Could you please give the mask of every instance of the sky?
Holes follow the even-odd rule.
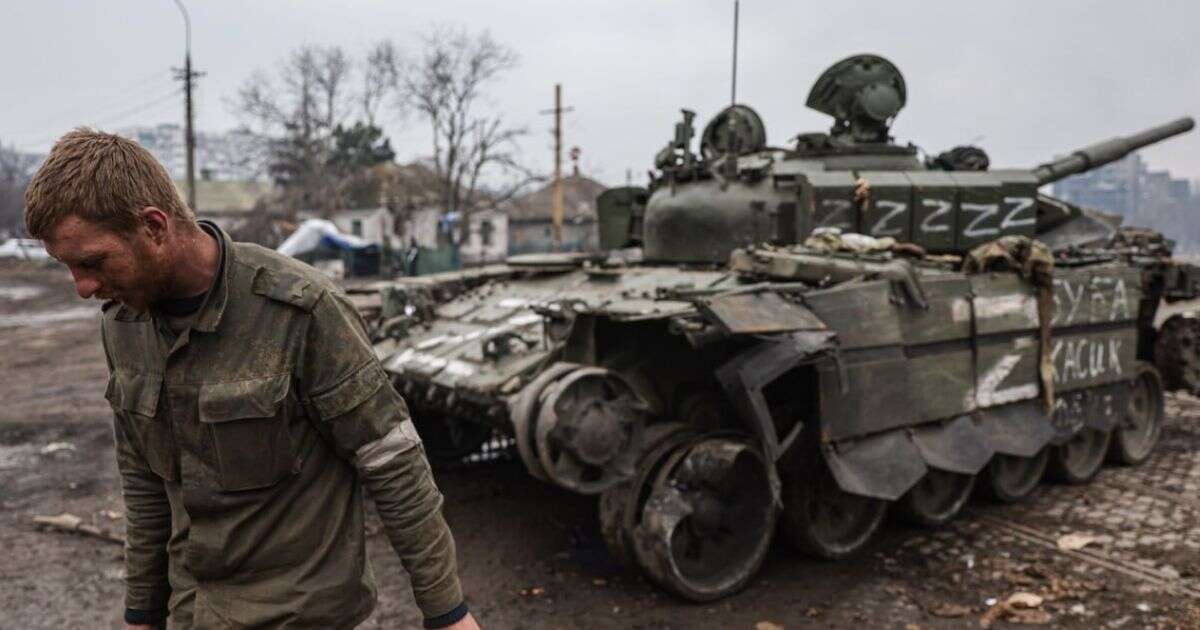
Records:
[[[772,145],[787,145],[798,132],[827,130],[830,119],[803,106],[810,86],[825,68],[853,53],[872,52],[891,59],[907,80],[908,102],[892,129],[896,138],[935,153],[966,142],[984,146],[996,167],[1030,167],[1067,151],[1183,116],[1200,116],[1200,2],[1189,0],[1139,2],[1008,0],[997,2],[927,0],[902,2],[742,0],[737,98],[761,113]],[[197,129],[218,132],[240,124],[228,102],[254,70],[272,71],[293,49],[305,44],[339,45],[358,58],[373,42],[390,38],[411,55],[419,51],[420,35],[438,24],[488,32],[517,52],[520,64],[489,87],[488,109],[531,131],[520,144],[523,161],[544,173],[552,167],[551,117],[538,113],[553,106],[553,85],[562,82],[565,105],[564,144],[581,147],[581,170],[609,185],[624,184],[627,168],[640,183],[685,106],[698,112],[698,128],[729,101],[733,2],[726,0],[511,0],[504,2],[380,0],[184,0],[191,14],[193,63],[202,72],[197,95]],[[183,103],[170,69],[183,65],[183,18],[172,0],[42,0],[6,4],[0,24],[0,143],[44,152],[58,135],[82,123],[109,129],[182,120]],[[1200,178],[1200,131],[1151,147],[1141,153],[1153,169],[1170,169],[1176,177]],[[419,118],[390,115],[383,120],[400,160],[428,154],[429,136]]]

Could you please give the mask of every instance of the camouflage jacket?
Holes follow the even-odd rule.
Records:
[[[409,572],[416,601],[426,618],[443,615],[462,605],[453,538],[440,513],[442,501],[405,406],[374,355],[357,312],[337,287],[313,268],[255,245],[234,242],[210,224],[209,231],[221,233],[222,270],[190,327],[175,335],[163,320],[119,305],[106,306],[101,330],[110,373],[106,394],[115,412],[115,442],[127,514],[126,607],[139,611],[170,610],[172,628],[272,627],[351,628],[369,615],[375,603],[374,577],[365,557],[362,487],[370,491],[394,548]]]

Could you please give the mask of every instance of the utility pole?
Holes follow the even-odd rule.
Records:
[[[191,36],[189,16],[181,0],[174,0],[183,15],[185,26],[185,62],[183,70],[176,69],[176,78],[184,82],[185,102],[185,130],[187,197],[188,206],[195,212],[196,208],[194,118],[193,103],[193,80],[204,74],[192,71],[190,51]]]
[[[555,107],[551,110],[545,110],[540,113],[554,115],[554,168],[552,194],[552,209],[553,243],[554,251],[560,251],[562,247],[563,193],[561,172],[562,152],[562,114],[574,109],[562,107],[561,84],[555,84]]]
[[[561,90],[561,84],[555,84],[554,129],[554,164],[552,208],[553,242],[555,251],[560,251],[562,247],[563,195],[561,172],[562,136],[561,125],[562,113]]]

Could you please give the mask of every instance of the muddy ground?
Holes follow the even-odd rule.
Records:
[[[977,503],[954,525],[933,532],[891,524],[870,549],[855,560],[832,563],[809,560],[778,540],[759,576],[743,593],[714,604],[694,606],[665,595],[611,561],[598,535],[594,501],[533,481],[512,461],[437,472],[437,480],[446,497],[446,516],[458,540],[461,575],[474,612],[487,628],[901,628],[975,628],[987,616],[990,603],[1023,591],[1040,596],[1042,604],[1018,618],[1001,617],[992,628],[1024,627],[1016,622],[1071,628],[1200,628],[1200,400],[1171,396],[1164,442],[1152,460],[1140,468],[1107,468],[1089,487],[1044,486],[1030,502],[1015,507]],[[33,524],[34,515],[74,514],[99,527],[120,533],[122,504],[116,477],[108,407],[102,396],[106,371],[97,335],[97,308],[77,300],[64,269],[0,261],[0,628],[120,628],[122,553],[121,546],[92,537],[43,530]],[[374,535],[368,549],[380,584],[381,602],[365,628],[417,628],[420,622],[400,566],[381,535]],[[1093,535],[1093,543],[1077,552],[1058,549],[1059,537],[1073,532]]]

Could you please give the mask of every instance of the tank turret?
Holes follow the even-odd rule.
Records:
[[[687,112],[674,141],[656,159],[660,174],[653,182],[641,222],[642,233],[630,239],[643,242],[645,260],[655,262],[725,264],[734,248],[765,242],[784,244],[801,242],[817,228],[832,228],[913,243],[932,253],[963,253],[980,244],[1005,235],[1044,236],[1052,247],[1065,247],[1103,235],[1104,230],[1068,229],[1091,221],[1080,208],[1039,194],[1038,187],[1119,159],[1133,151],[1193,129],[1194,120],[1185,117],[1135,134],[1094,144],[1032,169],[990,169],[987,154],[975,147],[959,147],[922,162],[915,146],[894,144],[889,126],[906,101],[907,85],[896,66],[876,55],[857,55],[836,63],[817,80],[808,97],[807,105],[836,119],[830,133],[800,133],[793,149],[771,147],[766,139],[765,125],[751,107],[739,103],[718,113],[705,128],[698,157],[685,144],[691,136],[691,112]]]

